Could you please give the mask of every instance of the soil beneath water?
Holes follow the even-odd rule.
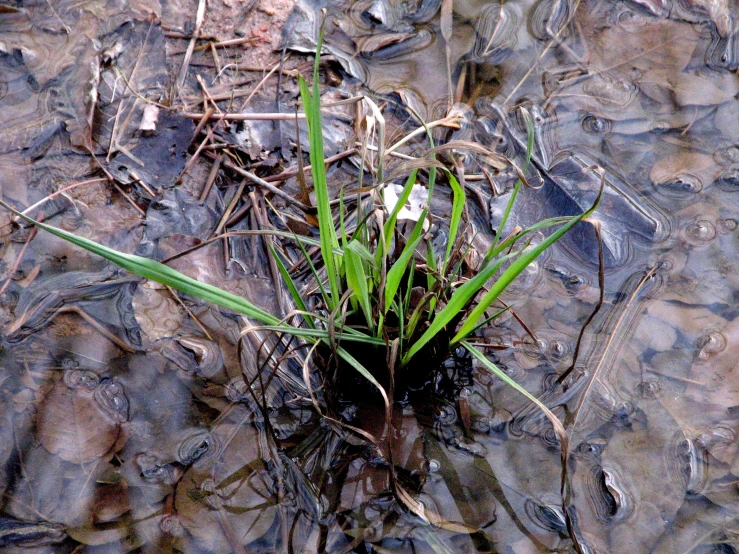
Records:
[[[472,552],[723,553],[739,551],[738,293],[739,289],[739,37],[735,6],[727,2],[575,1],[212,0],[55,1],[18,0],[0,4],[0,198],[38,219],[127,253],[153,258],[205,283],[216,285],[284,318],[296,309],[270,252],[275,248],[301,286],[316,290],[301,253],[282,237],[243,233],[268,228],[318,238],[312,189],[298,178],[311,146],[299,103],[298,74],[310,80],[321,21],[325,30],[320,69],[327,168],[333,198],[362,184],[373,184],[379,139],[385,142],[384,174],[402,181],[429,149],[422,122],[433,123],[433,140],[454,150],[439,154],[466,190],[467,266],[473,269],[498,238],[551,217],[581,215],[603,194],[597,211],[529,266],[501,297],[510,308],[481,329],[474,340],[493,363],[546,404],[567,429],[566,445],[540,410],[460,349],[393,403],[389,423],[364,378],[345,379],[354,390],[332,402],[304,344],[256,327],[249,318],[147,281],[0,211],[0,546],[10,551],[77,552]],[[452,193],[442,178],[431,201],[428,240],[438,254],[446,249]],[[506,207],[520,175],[527,181],[509,215]],[[544,228],[530,239],[535,245],[551,232]]]

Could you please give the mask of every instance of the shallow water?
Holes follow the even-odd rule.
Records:
[[[737,370],[739,265],[739,36],[734,5],[720,2],[564,2],[452,3],[452,20],[439,17],[442,3],[365,2],[299,3],[285,33],[287,47],[314,49],[317,11],[328,6],[326,52],[346,71],[340,91],[350,94],[363,84],[386,100],[390,128],[414,129],[410,108],[428,120],[443,116],[451,104],[466,117],[459,130],[437,130],[436,140],[473,140],[523,163],[526,140],[521,107],[534,116],[536,140],[525,188],[506,228],[498,229],[515,173],[498,172],[474,153],[462,153],[475,247],[483,252],[494,235],[553,216],[579,214],[593,203],[602,181],[605,194],[596,215],[539,258],[506,293],[517,317],[507,313],[483,330],[491,359],[548,405],[567,426],[567,497],[562,500],[560,445],[546,417],[459,352],[444,364],[436,383],[395,406],[390,461],[385,451],[315,413],[300,371],[305,352],[268,334],[240,335],[245,319],[141,281],[39,231],[35,236],[0,213],[0,416],[0,488],[3,492],[0,545],[49,551],[317,552],[472,552],[723,553],[739,550],[739,395]],[[119,188],[98,181],[69,190],[40,207],[51,223],[127,251],[164,259],[212,237],[241,180],[224,170],[200,200],[212,159],[206,158],[174,188],[188,158],[194,123],[163,107],[159,132],[148,138],[136,131],[146,99],[178,105],[171,86],[182,62],[147,3],[110,3],[28,2],[0,14],[0,187],[3,199],[25,208],[64,187],[110,172]],[[171,263],[177,269],[246,297],[276,313],[291,309],[286,292],[273,289],[268,257],[259,239],[221,240]],[[257,124],[218,133],[218,140],[248,152],[266,173],[280,154],[291,163],[289,128]],[[337,416],[371,433],[381,432],[382,411],[354,400]],[[230,230],[257,228],[271,214],[259,193],[245,194],[246,218],[227,225]],[[330,123],[337,153],[351,135],[350,119],[339,113]],[[604,304],[578,336],[599,302],[597,225],[601,230],[605,283]],[[158,13],[165,21],[186,18],[187,7],[171,1]],[[355,170],[345,165],[331,169],[331,178],[350,183]],[[279,102],[290,113],[295,86],[287,83]],[[443,190],[432,209],[442,215],[449,205]],[[272,92],[257,108],[274,111]],[[398,477],[394,495],[390,463]],[[405,151],[421,152],[421,141]]]

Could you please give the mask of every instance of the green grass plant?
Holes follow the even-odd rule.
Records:
[[[597,207],[577,216],[548,219],[507,237],[498,237],[477,268],[468,267],[464,258],[472,247],[466,236],[465,191],[451,171],[439,168],[439,162],[428,163],[427,206],[443,178],[452,191],[452,209],[449,217],[447,245],[439,255],[433,249],[424,226],[429,211],[426,207],[408,234],[403,233],[397,217],[419,180],[419,170],[409,172],[395,208],[383,215],[376,208],[381,204],[379,190],[383,186],[381,158],[378,163],[375,202],[357,201],[355,225],[351,231],[344,226],[349,212],[343,197],[336,214],[332,207],[324,160],[319,81],[319,60],[316,56],[311,89],[301,75],[299,84],[308,126],[313,183],[319,230],[318,240],[279,231],[265,232],[277,236],[301,250],[316,282],[314,298],[305,298],[278,249],[270,246],[282,280],[302,316],[303,323],[289,323],[241,297],[193,279],[157,261],[123,253],[28,217],[0,200],[0,204],[27,221],[71,243],[99,255],[140,277],[159,282],[179,291],[244,315],[266,329],[289,334],[325,349],[346,368],[352,369],[375,386],[388,406],[399,379],[423,378],[457,346],[465,347],[485,367],[551,415],[546,407],[501,371],[468,341],[478,328],[503,310],[493,305],[515,278],[534,260]],[[504,214],[503,229],[523,180],[523,171]],[[321,262],[314,265],[305,247],[319,245]],[[544,239],[535,244],[530,240],[535,232],[555,227]],[[376,356],[370,371],[364,357],[369,352]],[[529,145],[525,168],[532,148],[533,129],[529,128]],[[379,110],[372,104],[373,113],[380,118]]]

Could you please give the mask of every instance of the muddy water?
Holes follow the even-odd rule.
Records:
[[[443,2],[405,3],[369,0],[329,5],[325,48],[346,73],[344,87],[364,84],[395,107],[399,125],[416,126],[409,109],[431,120],[454,105],[466,118],[459,130],[439,132],[436,140],[475,140],[522,163],[526,141],[522,107],[534,116],[535,143],[524,189],[506,228],[499,226],[516,174],[494,170],[472,154],[462,156],[475,246],[483,251],[494,235],[547,217],[580,213],[592,204],[602,183],[604,198],[592,222],[582,224],[529,268],[505,295],[518,317],[506,314],[483,331],[491,359],[550,406],[568,428],[567,496],[562,499],[560,445],[547,419],[460,352],[445,363],[434,386],[395,406],[391,454],[315,413],[300,371],[304,353],[268,334],[240,335],[244,319],[186,297],[181,304],[168,290],[125,274],[46,235],[17,226],[0,213],[0,367],[0,488],[3,492],[0,545],[56,551],[311,552],[472,552],[723,553],[739,550],[739,389],[737,292],[739,288],[739,38],[734,5],[720,2]],[[164,18],[186,18],[188,6],[73,2],[25,2],[0,11],[0,191],[4,199],[24,208],[67,186],[110,173],[117,183],[93,182],[60,194],[40,208],[53,223],[124,250],[163,259],[210,237],[234,195],[235,176],[224,172],[200,201],[210,162],[173,188],[187,158],[194,125],[174,111],[161,116],[159,132],[148,138],[136,130],[147,100],[181,106],[170,87],[182,64],[151,11]],[[262,243],[240,239],[218,242],[172,263],[176,268],[254,300],[273,312],[290,309],[284,292],[273,288]],[[287,46],[311,51],[321,4],[300,1],[288,25]],[[373,408],[349,402],[337,417],[376,434],[380,414]],[[248,217],[229,229],[255,228],[267,207],[254,195]],[[413,513],[390,481],[390,463],[402,487],[428,517]],[[253,126],[250,136],[275,141],[262,149],[280,149],[274,130]],[[599,307],[599,251],[604,258],[604,302]],[[332,170],[336,179],[350,179],[347,167]],[[434,210],[448,209],[442,194]],[[220,139],[239,145],[227,131]]]

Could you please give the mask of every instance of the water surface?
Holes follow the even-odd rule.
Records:
[[[525,153],[524,108],[535,121],[535,142],[528,182],[505,229],[498,228],[516,173],[498,170],[471,152],[462,157],[474,247],[483,252],[495,235],[551,216],[579,214],[593,203],[602,181],[605,195],[596,214],[530,266],[504,297],[515,308],[482,331],[490,358],[555,411],[568,429],[567,497],[561,495],[560,445],[547,418],[459,351],[444,364],[434,385],[394,406],[392,455],[315,413],[300,371],[303,353],[263,332],[239,336],[245,319],[135,278],[49,236],[15,224],[0,213],[0,367],[0,488],[3,492],[0,544],[43,551],[322,552],[468,552],[727,553],[739,549],[738,369],[739,213],[739,38],[734,7],[723,2],[581,1],[410,3],[364,0],[353,2],[298,2],[283,44],[307,52],[315,48],[317,15],[327,6],[325,55],[330,56],[327,99],[362,90],[387,103],[386,116],[399,134],[454,110],[465,115],[459,130],[438,129],[435,140],[473,140],[522,163]],[[59,194],[39,208],[51,223],[116,247],[162,260],[213,236],[227,208],[246,215],[225,225],[232,231],[279,223],[258,189],[232,202],[242,178],[222,168],[210,192],[203,189],[213,162],[207,155],[174,186],[200,139],[191,144],[195,124],[176,110],[192,99],[174,89],[186,41],[164,36],[167,23],[189,20],[189,6],[110,3],[26,2],[0,11],[0,194],[23,209],[68,186],[110,175],[116,182],[96,181]],[[171,263],[176,268],[240,294],[276,313],[290,308],[286,292],[274,288],[264,244],[253,237],[219,241]],[[216,141],[265,178],[293,162],[292,127],[257,123],[222,127]],[[381,409],[354,401],[337,417],[372,433],[381,429]],[[350,146],[351,114],[337,110],[326,129],[336,153]],[[137,128],[148,100],[162,104],[157,134],[146,137]],[[599,300],[597,224],[601,230],[605,284],[603,305],[584,329]],[[330,169],[331,182],[353,183],[357,170],[347,163]],[[195,93],[205,54],[197,51],[184,89]],[[277,107],[291,114],[296,85],[285,82]],[[254,109],[275,111],[274,89],[260,97]],[[442,189],[432,208],[443,221],[449,194]],[[270,201],[299,223],[298,212],[275,197]],[[222,64],[226,90],[240,77]],[[418,140],[403,151],[416,156],[426,147]],[[413,501],[400,500],[399,485]]]

